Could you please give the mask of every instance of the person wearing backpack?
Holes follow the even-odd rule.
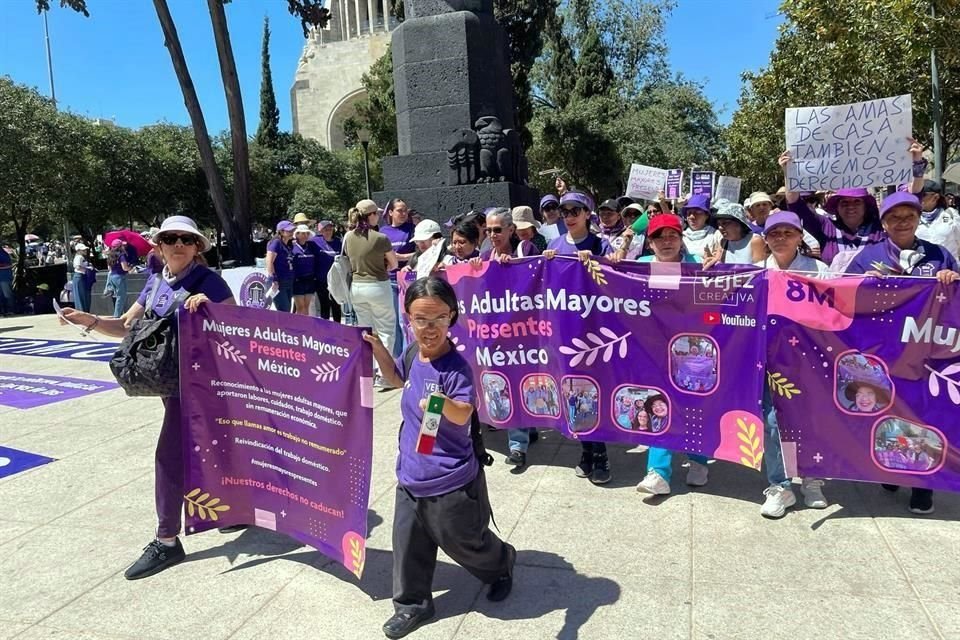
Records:
[[[404,303],[416,341],[397,361],[376,333],[364,333],[364,340],[371,344],[382,374],[389,384],[402,388],[399,446],[396,468],[398,481],[393,529],[393,600],[395,613],[382,627],[387,638],[402,638],[435,616],[432,583],[439,548],[488,586],[487,599],[502,602],[512,589],[516,550],[490,531],[491,510],[483,467],[491,462],[488,456],[478,460],[482,436],[474,405],[477,395],[471,365],[452,346],[446,334],[458,317],[458,301],[452,288],[446,281],[432,276],[415,281],[406,291]],[[429,423],[433,411],[440,413],[438,425],[433,432],[420,425]]]

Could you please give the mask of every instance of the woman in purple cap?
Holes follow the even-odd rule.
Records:
[[[336,256],[342,252],[342,240],[334,235],[336,230],[334,223],[328,219],[318,222],[317,233],[311,240],[320,251],[316,254],[316,288],[317,310],[320,317],[338,323],[342,322],[342,309],[329,293],[328,280],[328,274]]]
[[[839,189],[827,201],[825,207],[830,216],[819,216],[805,201],[801,200],[798,192],[787,191],[785,195],[788,208],[799,216],[804,227],[821,245],[821,260],[832,266],[834,271],[842,271],[851,259],[851,255],[866,246],[883,242],[885,235],[879,219],[876,200],[866,189],[860,188]],[[922,157],[923,147],[912,139],[910,149],[914,161],[913,172],[914,180],[910,191],[921,192],[926,162]],[[791,152],[785,151],[778,160],[787,182],[786,175],[792,159]],[[841,256],[835,266],[834,260]]]
[[[771,270],[799,272],[811,277],[829,277],[830,273],[826,265],[803,252],[804,238],[803,228],[798,215],[789,211],[777,211],[766,219],[763,238],[771,254],[765,260],[756,264]],[[783,457],[778,418],[774,407],[772,394],[765,377],[762,405],[764,424],[764,451],[763,464],[767,476],[768,486],[763,493],[765,499],[761,509],[761,516],[775,519],[783,517],[788,509],[796,505],[797,499],[792,487],[792,478],[787,477]],[[822,509],[827,507],[828,503],[822,492],[823,480],[816,478],[802,478],[801,490],[807,508]]]
[[[292,307],[294,274],[292,246],[294,231],[296,227],[291,221],[283,220],[276,225],[276,237],[267,245],[266,258],[266,270],[272,286],[271,291],[274,297],[274,306],[278,311],[289,313]]]
[[[587,194],[577,191],[568,191],[560,198],[560,213],[566,228],[566,233],[551,241],[543,254],[544,258],[551,259],[558,255],[576,256],[583,260],[595,256],[599,257],[610,256],[613,252],[608,242],[600,237],[590,232],[589,221],[594,202]],[[593,484],[607,484],[611,478],[607,453],[605,443],[581,441],[582,453],[580,462],[575,469],[576,477],[589,478]]]
[[[880,211],[880,220],[888,238],[881,243],[866,247],[851,262],[845,272],[853,274],[861,274],[883,277],[889,275],[905,275],[934,277],[945,286],[960,280],[957,260],[941,246],[918,238],[916,233],[919,226],[922,207],[917,197],[912,194],[897,192],[884,199]],[[909,508],[912,513],[923,515],[934,513],[933,494],[931,489],[913,488]],[[883,487],[889,491],[896,491],[899,487],[884,483]]]
[[[710,240],[716,232],[716,228],[710,224],[711,205],[709,196],[701,194],[691,196],[681,210],[681,216],[686,222],[686,227],[683,232],[683,241],[686,252],[690,255],[702,258],[706,247]]]
[[[559,237],[566,232],[566,228],[560,214],[560,203],[558,197],[552,194],[547,194],[541,198],[540,205],[540,209],[543,220],[543,224],[539,230],[548,243],[554,239]]]
[[[186,216],[173,216],[166,219],[152,239],[164,263],[162,272],[150,276],[138,299],[122,318],[111,318],[69,309],[64,309],[64,319],[105,335],[120,338],[125,336],[134,322],[146,313],[167,316],[180,306],[193,313],[205,302],[235,304],[228,284],[216,273],[207,267],[202,255],[212,244],[198,229],[194,221]],[[155,459],[155,503],[158,521],[155,538],[145,547],[140,558],[125,571],[125,579],[134,580],[151,576],[182,561],[185,557],[185,551],[178,538],[182,524],[185,463],[182,444],[180,401],[178,397],[163,397],[164,417],[157,444]]]

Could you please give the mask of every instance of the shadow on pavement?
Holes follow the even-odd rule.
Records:
[[[35,325],[24,325],[22,326],[16,326],[4,327],[0,328],[0,333],[14,332],[28,329],[32,329]]]

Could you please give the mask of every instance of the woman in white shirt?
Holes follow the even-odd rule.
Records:
[[[87,246],[81,242],[76,244],[74,248],[75,254],[73,263],[74,271],[72,282],[75,308],[84,312],[90,312],[92,286],[95,278],[95,270],[88,258],[89,250]]]

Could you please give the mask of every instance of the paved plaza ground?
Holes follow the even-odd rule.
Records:
[[[611,446],[612,483],[601,488],[573,476],[580,446],[546,430],[529,455],[530,466],[519,474],[503,463],[505,435],[488,433],[487,443],[498,459],[487,475],[499,531],[519,550],[513,595],[504,603],[490,604],[480,583],[443,555],[434,582],[437,619],[410,637],[422,639],[636,639],[834,638],[895,639],[960,638],[960,498],[938,493],[935,515],[920,518],[907,513],[907,490],[891,496],[875,485],[828,481],[824,491],[833,504],[824,512],[800,508],[778,521],[765,521],[758,512],[765,483],[758,473],[723,462],[712,465],[709,486],[693,491],[682,485],[685,471],[678,468],[674,496],[646,501],[633,489],[644,474],[646,455],[622,446]],[[155,521],[153,502],[153,452],[163,412],[159,400],[128,398],[117,389],[26,411],[0,406],[0,445],[54,457],[57,461],[0,480],[0,639],[230,639],[264,638],[373,639],[381,637],[380,626],[391,614],[391,538],[399,400],[397,391],[377,395],[367,568],[360,581],[313,549],[258,528],[228,535],[213,532],[185,538],[187,561],[152,578],[130,583],[121,575],[151,537]],[[0,354],[0,370],[112,380],[106,363]],[[0,319],[0,336],[76,340],[76,330],[57,326],[52,316]]]

